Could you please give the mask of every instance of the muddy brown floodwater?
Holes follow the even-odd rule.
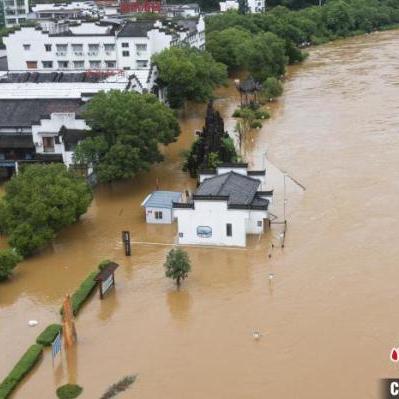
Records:
[[[10,368],[47,323],[58,321],[58,309],[64,294],[72,291],[101,259],[110,258],[122,264],[116,273],[117,288],[101,303],[95,295],[83,309],[77,321],[79,340],[76,352],[52,365],[48,350],[41,363],[14,394],[14,398],[54,398],[55,387],[74,380],[85,388],[82,398],[99,398],[108,386],[126,374],[138,374],[137,382],[120,398],[161,399],[242,399],[285,398],[314,399],[377,398],[378,378],[398,376],[399,368],[388,360],[391,347],[399,345],[398,291],[399,279],[398,248],[399,226],[399,134],[399,30],[340,41],[313,49],[307,62],[290,70],[283,96],[270,121],[248,139],[245,150],[252,167],[262,167],[267,152],[270,185],[277,191],[273,212],[281,216],[282,169],[307,187],[304,192],[287,177],[288,232],[285,250],[278,248],[278,229],[260,240],[254,237],[246,250],[187,248],[193,264],[193,272],[179,291],[164,277],[162,265],[170,246],[136,244],[131,258],[123,257],[120,239],[121,230],[129,228],[135,241],[173,243],[176,226],[145,226],[141,202],[159,179],[161,188],[182,190],[194,184],[180,169],[180,153],[193,139],[193,131],[202,126],[205,107],[187,108],[181,118],[182,134],[178,142],[165,150],[166,161],[130,182],[98,188],[91,208],[81,221],[60,234],[51,248],[21,264],[12,282],[0,286],[0,378],[4,377]],[[238,100],[232,87],[221,90],[217,106],[223,114],[230,129],[235,125],[230,116]],[[29,319],[39,319],[39,327],[26,326]],[[263,336],[256,342],[252,337],[253,330],[259,330]],[[270,259],[268,255],[271,240],[277,243]],[[269,273],[274,273],[273,282],[268,281]]]

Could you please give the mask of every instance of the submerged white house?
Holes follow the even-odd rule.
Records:
[[[166,191],[154,191],[146,197],[142,204],[141,204],[145,209],[146,222],[153,224],[171,224],[173,221],[173,202],[180,202],[182,198],[182,194],[180,192]]]
[[[177,218],[178,228],[178,244],[203,245],[246,246],[246,234],[261,234],[269,225],[269,216],[268,209],[273,193],[272,191],[262,191],[265,181],[265,170],[259,171],[247,171],[247,164],[233,164],[229,165],[223,165],[212,171],[205,171],[199,175],[200,185],[189,201],[185,203],[173,202],[173,217]]]

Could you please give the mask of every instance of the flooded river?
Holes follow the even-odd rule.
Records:
[[[135,244],[132,258],[124,258],[120,238],[121,230],[130,229],[136,242],[174,243],[176,226],[146,226],[140,203],[155,186],[158,177],[161,189],[185,190],[194,184],[181,170],[181,152],[193,141],[193,131],[202,127],[205,107],[187,108],[181,118],[182,134],[178,142],[165,150],[165,162],[130,182],[97,188],[94,201],[87,215],[60,235],[51,248],[21,264],[11,282],[0,286],[0,338],[1,348],[0,379],[5,375],[44,326],[58,320],[58,310],[64,294],[72,291],[102,259],[109,258],[121,263],[116,275],[117,289],[102,302],[95,295],[81,312],[77,322],[79,341],[76,352],[55,362],[54,369],[48,349],[41,363],[14,395],[15,399],[54,398],[56,387],[71,380],[84,387],[82,398],[99,398],[108,386],[127,374],[138,374],[137,382],[120,398],[161,399],[254,399],[272,398],[327,399],[377,398],[377,380],[382,377],[397,377],[399,368],[388,360],[391,347],[399,345],[399,320],[397,316],[399,275],[398,255],[399,135],[399,30],[340,41],[313,49],[308,61],[290,70],[285,87],[285,93],[270,120],[247,140],[246,155],[252,167],[269,166],[269,185],[276,189],[275,215],[282,216],[282,169],[305,186],[305,192],[287,177],[287,209],[288,231],[285,249],[278,248],[277,227],[268,237],[250,239],[248,249],[210,249],[188,248],[194,270],[179,291],[165,276],[162,265],[170,246]],[[232,87],[219,91],[220,98],[216,103],[229,129],[233,129],[232,113],[238,100]],[[29,319],[39,319],[40,325],[32,329],[26,325]],[[251,335],[255,329],[263,336],[256,342]],[[271,283],[268,278],[269,273],[275,274]]]

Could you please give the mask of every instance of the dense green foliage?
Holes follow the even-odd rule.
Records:
[[[189,257],[187,253],[183,249],[177,248],[179,249],[174,249],[170,250],[167,256],[166,262],[164,264],[166,277],[171,278],[176,281],[176,283],[179,287],[181,280],[185,279],[188,275],[191,270],[191,265]]]
[[[30,255],[36,250],[42,247],[55,237],[61,229],[77,221],[80,216],[85,213],[92,199],[92,194],[85,180],[77,177],[67,170],[63,164],[52,164],[48,165],[32,165],[23,167],[18,175],[14,176],[5,186],[5,193],[0,203],[0,222],[1,230],[7,234],[9,244],[17,250],[23,256]]]
[[[213,91],[216,86],[224,83],[227,77],[226,66],[215,61],[209,53],[200,51],[194,48],[189,48],[171,47],[154,56],[153,61],[158,68],[159,73],[158,84],[163,88],[167,88],[167,99],[170,106],[174,108],[182,106],[186,100],[203,102],[209,99],[213,96]]]
[[[131,376],[126,376],[110,387],[100,398],[101,399],[109,399],[124,391],[128,389],[130,385],[134,383],[136,379],[136,375],[129,375]]]
[[[243,15],[237,12],[228,12],[207,18],[207,50],[212,54],[216,61],[225,62],[229,70],[240,69],[246,69],[262,82],[268,77],[277,77],[284,72],[285,64],[301,61],[303,56],[297,47],[305,43],[312,43],[316,44],[359,33],[372,31],[387,25],[399,23],[399,2],[390,0],[329,0],[321,7],[310,7],[296,11],[280,6],[276,7],[265,13]],[[285,1],[274,1],[269,5],[285,4],[294,8],[300,8],[311,2],[292,0]]]
[[[1,249],[0,252],[0,281],[3,281],[7,279],[11,276],[12,272],[12,271],[16,266],[22,259],[22,257],[13,249]]]
[[[22,380],[27,373],[34,367],[41,357],[43,351],[43,347],[38,344],[34,344],[28,349],[8,375],[3,381],[0,385],[0,399],[6,399],[16,387]]]
[[[74,384],[67,384],[60,387],[56,390],[57,397],[60,399],[73,399],[77,397],[82,393],[83,389],[83,388],[78,385]]]
[[[44,346],[51,346],[51,345],[58,334],[62,329],[62,326],[59,324],[51,324],[46,327],[37,338],[36,341],[37,344],[40,344]]]
[[[89,102],[84,114],[87,124],[92,128],[92,136],[78,144],[75,150],[75,163],[92,165],[99,181],[106,182],[134,177],[139,171],[148,170],[153,163],[162,161],[163,158],[159,150],[159,144],[166,145],[175,141],[180,130],[177,120],[173,112],[152,94],[140,94],[133,92],[125,92],[113,90],[106,93],[101,91]]]
[[[194,141],[189,151],[185,155],[185,160],[183,166],[183,171],[189,172],[191,177],[195,178],[198,174],[198,170],[201,168],[208,169],[215,169],[220,164],[238,162],[238,157],[235,149],[233,140],[226,134],[224,138],[221,140],[221,144],[216,152],[211,152],[207,158],[204,149],[204,138],[199,138]]]
[[[275,99],[275,98],[280,96],[283,92],[283,87],[280,81],[274,77],[269,77],[264,81],[262,89],[261,94],[266,100],[270,100]]]

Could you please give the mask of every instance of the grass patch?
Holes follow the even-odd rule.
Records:
[[[59,324],[52,324],[47,326],[45,330],[43,330],[41,334],[37,337],[36,342],[38,344],[40,344],[44,346],[50,346],[58,334],[62,329],[62,326]]]
[[[109,399],[115,396],[119,393],[124,391],[129,388],[130,385],[134,383],[136,379],[136,375],[131,375],[123,378],[116,383],[110,386],[110,388],[102,395],[100,399]]]
[[[43,346],[39,344],[34,344],[28,349],[18,362],[13,369],[3,381],[0,386],[0,399],[6,399],[10,394],[41,358],[43,350]]]
[[[67,384],[60,387],[56,390],[57,397],[60,399],[73,399],[77,397],[82,393],[83,389],[83,388],[78,385],[72,384]]]

